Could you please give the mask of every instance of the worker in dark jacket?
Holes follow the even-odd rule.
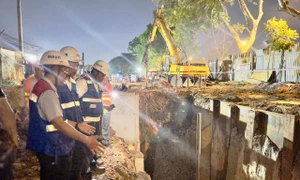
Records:
[[[108,63],[102,60],[97,60],[94,64],[91,69],[89,74],[83,75],[78,81],[76,85],[80,101],[80,104],[84,121],[91,125],[95,127],[96,129],[95,135],[101,135],[101,121],[103,114],[103,108],[106,108],[109,112],[113,108],[109,106],[103,106],[102,99],[102,91],[100,85],[104,78],[109,72],[109,67]],[[93,167],[93,162],[99,162],[99,158],[94,156],[94,157],[90,159]],[[105,170],[105,167],[95,167],[100,170]],[[95,163],[98,165],[103,163]]]
[[[76,88],[75,80],[74,79],[78,70],[79,64],[82,61],[78,52],[74,47],[66,46],[59,51],[63,52],[67,56],[68,62],[72,69],[70,69],[69,73],[63,85],[58,87],[58,93],[64,116],[65,119],[68,119],[69,124],[70,124],[79,131],[88,135],[92,135],[95,131],[94,127],[89,125],[83,121],[81,109],[79,100]],[[84,144],[79,141],[75,141],[75,146],[73,150],[72,159],[72,164],[70,176],[69,180],[78,180],[82,175],[82,179],[87,180],[92,179],[92,174],[89,170],[88,147]]]

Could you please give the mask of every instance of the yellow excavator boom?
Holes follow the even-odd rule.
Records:
[[[157,30],[158,28],[160,32],[165,41],[167,46],[170,53],[170,56],[174,57],[176,59],[176,63],[177,65],[181,64],[181,62],[179,54],[177,50],[177,48],[172,37],[170,33],[161,16],[161,8],[158,8],[157,11],[156,18],[155,18],[153,27],[150,38],[149,43],[151,43],[154,41]]]
[[[169,75],[178,75],[184,77],[209,77],[209,71],[210,73],[208,65],[207,67],[205,63],[206,62],[196,63],[196,65],[182,65],[182,63],[176,46],[170,32],[169,31],[161,15],[162,11],[160,7],[159,9],[158,7],[152,30],[149,36],[148,42],[146,45],[143,60],[145,64],[146,70],[148,73],[148,48],[150,45],[155,39],[156,33],[158,29],[167,45],[171,57],[174,57],[176,61],[176,64],[170,64],[168,72],[165,72]]]

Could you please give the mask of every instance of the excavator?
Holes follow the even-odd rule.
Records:
[[[182,84],[185,79],[190,78],[196,80],[202,77],[206,78],[209,76],[210,72],[209,68],[206,64],[205,60],[191,60],[184,64],[180,57],[177,46],[176,46],[172,37],[162,17],[162,9],[158,7],[154,21],[152,30],[149,35],[148,42],[146,45],[144,53],[143,60],[147,73],[148,71],[148,49],[150,45],[155,39],[156,33],[158,29],[166,43],[170,55],[166,59],[163,69],[163,73],[168,76],[168,82],[175,86]]]

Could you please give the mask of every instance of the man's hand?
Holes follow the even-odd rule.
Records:
[[[78,125],[78,129],[83,132],[89,135],[90,135],[94,134],[96,129],[95,128],[95,127],[89,125],[85,122],[80,123]]]
[[[98,140],[102,140],[104,138],[101,136],[89,136],[88,135],[87,140],[85,143],[90,149],[93,154],[97,154],[104,153],[105,146],[101,144]]]
[[[114,109],[110,106],[106,106],[105,104],[104,108],[108,111],[109,111],[109,112],[113,110]]]
[[[59,131],[63,133],[67,136],[83,143],[87,145],[90,149],[93,154],[99,153],[103,152],[105,147],[97,141],[103,139],[103,137],[101,136],[87,136],[77,131],[74,127],[69,124],[65,122],[61,116],[59,116],[52,120],[51,121],[55,128]]]

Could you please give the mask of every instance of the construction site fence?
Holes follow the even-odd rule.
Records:
[[[254,72],[263,72],[274,71],[277,73],[281,71],[285,71],[281,77],[281,79],[277,79],[277,81],[282,82],[298,82],[299,71],[300,67],[300,44],[298,43],[292,47],[290,51],[286,51],[284,55],[284,60],[282,69],[280,66],[281,62],[281,57],[282,53],[271,49],[262,49],[246,53],[226,56],[224,60],[217,60],[208,62],[211,71],[211,75],[221,80],[230,80],[229,76],[232,75],[231,80],[238,81],[247,81]]]

